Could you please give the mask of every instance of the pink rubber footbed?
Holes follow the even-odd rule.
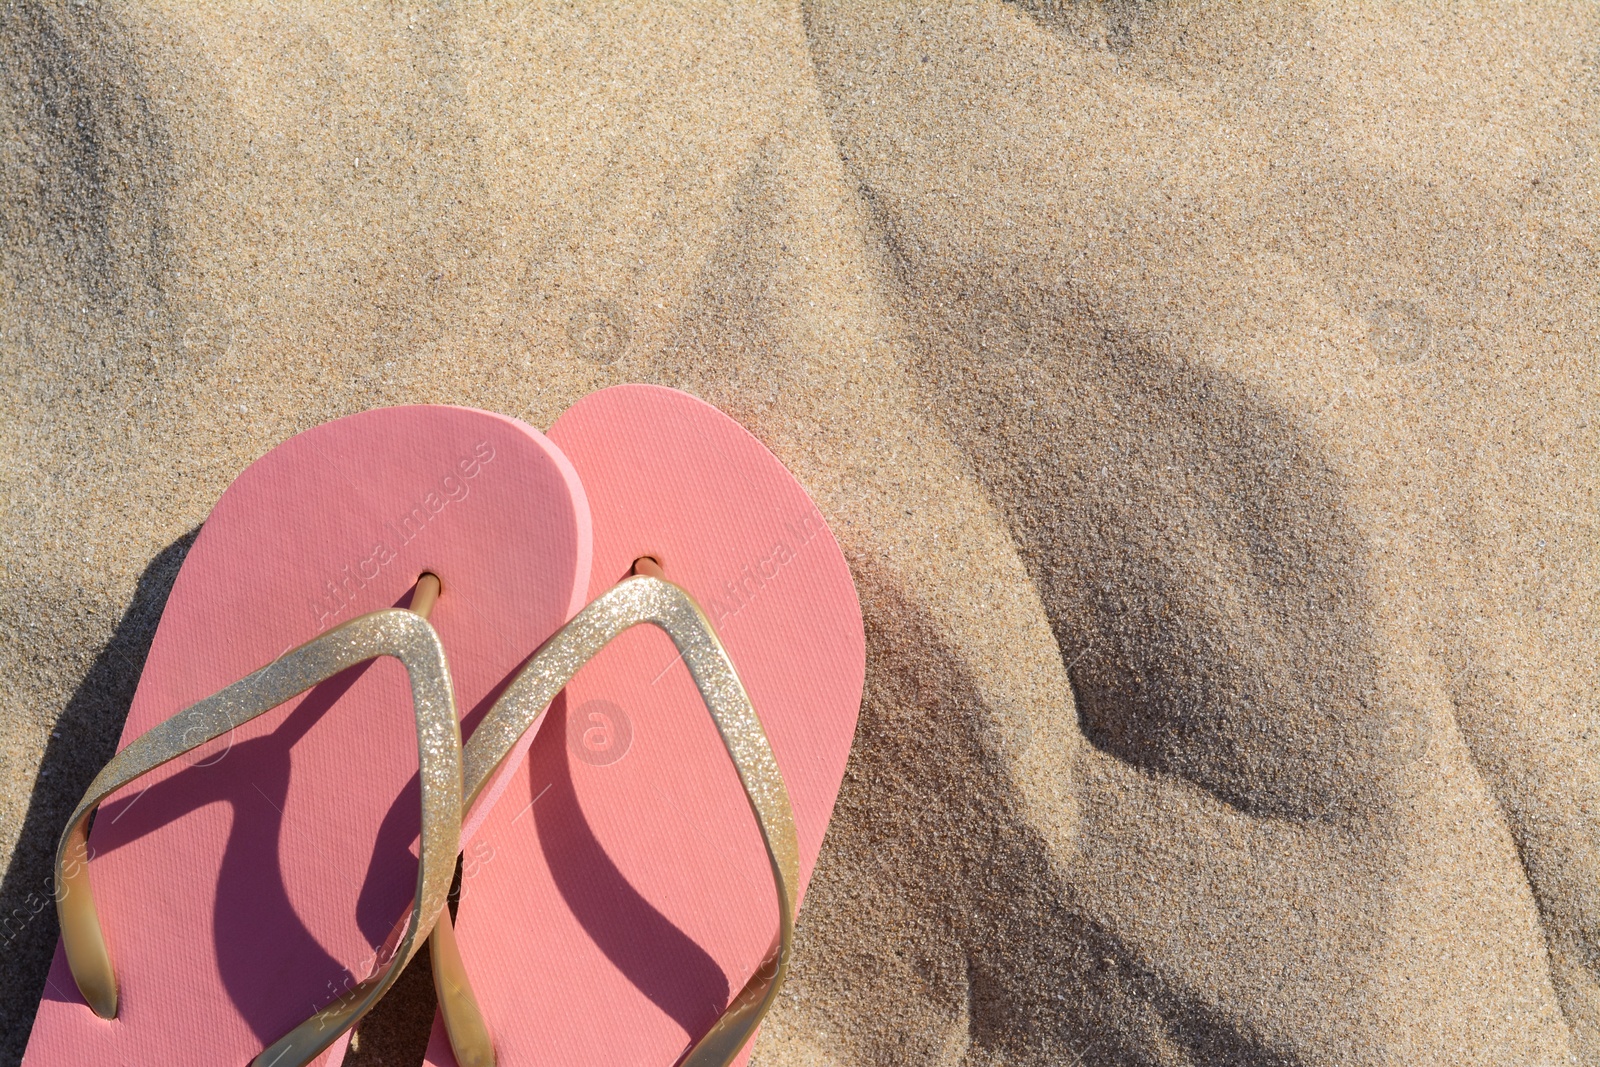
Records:
[[[121,791],[102,805],[91,835],[91,877],[122,997],[117,1019],[102,1021],[82,1002],[59,946],[23,1063],[28,1067],[240,1067],[372,969],[376,950],[413,899],[419,817],[416,734],[404,667],[387,656],[354,668]],[[444,591],[431,616],[446,649],[458,703],[469,725],[524,659],[584,602],[589,572],[590,524],[581,486],[564,456],[536,431],[509,418],[457,407],[405,407],[364,412],[300,433],[251,466],[224,493],[194,542],[171,591],[128,716],[121,744],[330,627],[370,610],[405,605],[421,571],[440,574]],[[331,1065],[343,1057],[342,1043],[322,1058]]]
[[[649,625],[628,630],[585,667],[550,708],[524,762],[464,850],[463,897],[456,917],[460,943],[502,1067],[669,1067],[712,1025],[761,960],[776,933],[777,913],[770,869],[748,802],[696,688],[667,636]],[[864,641],[858,602],[846,562],[812,500],[772,454],[732,419],[688,394],[652,386],[618,386],[590,395],[565,413],[549,431],[583,479],[595,525],[591,599],[625,577],[636,557],[649,554],[705,608],[740,673],[770,739],[794,802],[803,882],[812,872],[844,772],[862,696]],[[456,1065],[441,1023],[436,1020],[427,1063],[443,1067]]]

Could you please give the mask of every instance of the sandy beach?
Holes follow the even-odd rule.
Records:
[[[19,1064],[56,940],[50,857],[67,814],[113,749],[165,596],[195,531],[236,473],[294,432],[370,406],[447,402],[503,412],[542,428],[587,392],[624,381],[669,384],[717,404],[768,444],[813,495],[850,561],[867,623],[866,695],[849,770],[800,922],[795,970],[755,1049],[756,1066],[1600,1064],[1600,9],[1583,3],[1334,5],[1117,0],[629,6],[557,1],[529,5],[17,3],[0,10],[0,676],[11,710],[0,721],[1,1066]],[[362,1028],[350,1067],[417,1065],[434,1010],[424,957]]]

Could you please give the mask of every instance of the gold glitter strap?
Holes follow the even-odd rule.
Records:
[[[641,623],[652,623],[666,632],[681,653],[715,723],[745,791],[769,857],[778,899],[779,926],[771,951],[715,1025],[679,1063],[681,1067],[725,1067],[738,1055],[776,998],[786,975],[792,942],[799,859],[789,794],[763,729],[735,669],[705,615],[682,588],[655,577],[640,576],[627,579],[591,603],[554,636],[524,668],[474,732],[464,750],[466,801],[469,808],[524,733],[533,726],[580,667],[623,631]],[[461,1067],[488,1067],[495,1062],[489,1037],[470,991],[446,912],[442,913],[430,944],[437,986],[447,974],[449,998],[442,987],[439,1004]]]
[[[121,750],[94,779],[62,833],[56,860],[57,909],[68,963],[79,989],[99,1017],[115,1017],[119,992],[94,902],[88,870],[87,823],[103,799],[145,774],[214,739],[356,664],[385,654],[399,660],[407,670],[412,694],[419,748],[422,817],[416,894],[410,916],[398,923],[379,957],[382,967],[255,1058],[252,1067],[304,1067],[366,1013],[387,990],[420,945],[446,901],[459,846],[462,805],[462,750],[451,682],[442,644],[429,622],[411,610],[387,609],[350,620],[154,727]]]

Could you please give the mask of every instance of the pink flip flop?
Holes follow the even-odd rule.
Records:
[[[458,706],[470,726],[527,656],[563,624],[586,599],[591,549],[588,508],[572,465],[543,436],[513,419],[458,407],[404,407],[365,412],[302,432],[252,465],[225,491],[194,543],[172,589],[127,718],[120,752],[92,786],[63,839],[58,866],[58,907],[64,931],[24,1057],[25,1067],[338,1064],[351,1026],[385,989],[431,926],[455,868],[461,809]],[[399,608],[432,592],[431,571],[443,584],[428,621]],[[99,802],[92,832],[81,832]]]
[[[582,477],[596,531],[590,604],[535,657],[466,745],[468,800],[493,773],[498,802],[474,805],[453,943],[447,915],[434,935],[434,960],[442,1007],[425,1062],[436,1067],[714,1064],[738,1061],[781,981],[794,909],[814,866],[843,776],[862,695],[865,647],[859,606],[847,564],[812,500],[775,457],[743,428],[713,407],[677,390],[625,385],[592,394],[565,413],[549,432]],[[441,968],[469,977],[487,1034],[469,1035],[464,1049]],[[518,763],[512,745],[537,729],[526,759]]]

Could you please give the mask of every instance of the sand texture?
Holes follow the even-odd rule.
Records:
[[[633,380],[680,386],[718,404],[761,436],[813,492],[851,561],[868,625],[867,694],[849,773],[802,921],[794,976],[755,1053],[758,1066],[1600,1064],[1600,563],[1600,8],[1591,4],[1254,4],[1072,0],[960,3],[422,5],[14,3],[0,6],[0,320],[0,840],[3,912],[33,916],[60,823],[113,746],[164,596],[193,532],[236,472],[295,431],[368,406],[434,401],[492,408],[543,426],[588,390]],[[18,1063],[56,936],[49,908],[0,943],[0,1066]],[[432,1007],[419,968],[364,1029],[351,1067],[416,1064]]]

